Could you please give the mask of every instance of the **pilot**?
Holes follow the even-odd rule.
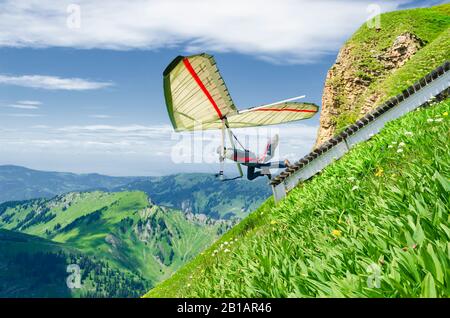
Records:
[[[255,153],[248,150],[244,150],[235,148],[226,148],[224,154],[225,158],[236,162],[243,165],[247,166],[247,176],[248,180],[252,180],[260,176],[266,176],[271,179],[270,169],[286,168],[290,166],[290,163],[287,159],[283,161],[279,161],[269,162],[272,158],[279,143],[279,137],[276,133],[268,142],[263,153],[258,157]],[[218,153],[221,154],[221,147],[218,148]]]

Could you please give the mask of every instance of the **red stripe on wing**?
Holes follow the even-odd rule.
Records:
[[[197,83],[200,88],[206,96],[214,108],[218,115],[220,119],[224,118],[218,106],[205,86],[193,68],[191,64],[188,59],[189,58],[184,58],[183,61],[184,64],[187,69]]]
[[[263,108],[259,109],[252,110],[254,111],[271,111],[280,112],[284,111],[293,112],[300,112],[313,113],[317,112],[316,110],[298,109],[287,108],[283,109],[273,108]]]

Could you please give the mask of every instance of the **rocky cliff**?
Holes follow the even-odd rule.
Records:
[[[379,27],[370,28],[366,23],[350,38],[340,50],[335,63],[328,72],[325,83],[322,99],[322,105],[319,130],[316,142],[317,146],[369,111],[398,90],[403,89],[441,63],[449,58],[448,48],[450,43],[450,5],[443,5],[425,9],[406,10],[382,14]]]

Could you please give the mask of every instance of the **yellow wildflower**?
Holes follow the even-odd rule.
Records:
[[[382,176],[384,172],[385,171],[381,168],[378,168],[376,172],[375,171],[375,176],[378,177]]]
[[[447,111],[443,113],[443,116],[448,116],[448,112]]]
[[[336,237],[340,237],[341,235],[341,231],[339,230],[335,230],[337,229],[333,230],[331,234]]]
[[[277,223],[275,220],[272,220],[270,224],[273,225]]]

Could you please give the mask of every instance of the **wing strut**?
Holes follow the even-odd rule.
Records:
[[[221,132],[221,151],[219,161],[220,159],[220,169],[219,174],[220,180],[224,180],[224,169],[225,151],[225,126],[225,118],[222,118],[221,121],[222,121]]]
[[[224,118],[226,127],[227,127],[228,136],[229,136],[230,143],[235,150],[236,146],[234,142],[232,133],[229,127],[228,126],[228,122],[226,118]],[[243,173],[242,168],[240,164],[241,163],[236,162],[238,171],[239,171],[239,177],[243,177]]]
[[[231,178],[225,178],[224,175],[224,166],[226,146],[226,140],[225,133],[227,133],[229,138],[229,141],[233,149],[235,149],[236,145],[233,139],[233,134],[231,130],[228,125],[228,122],[225,116],[221,120],[221,149],[219,157],[220,163],[220,170],[218,176],[219,176],[221,181],[226,181],[238,179],[243,177],[243,172],[240,163],[236,162],[237,168],[239,172],[239,176],[229,179]]]

